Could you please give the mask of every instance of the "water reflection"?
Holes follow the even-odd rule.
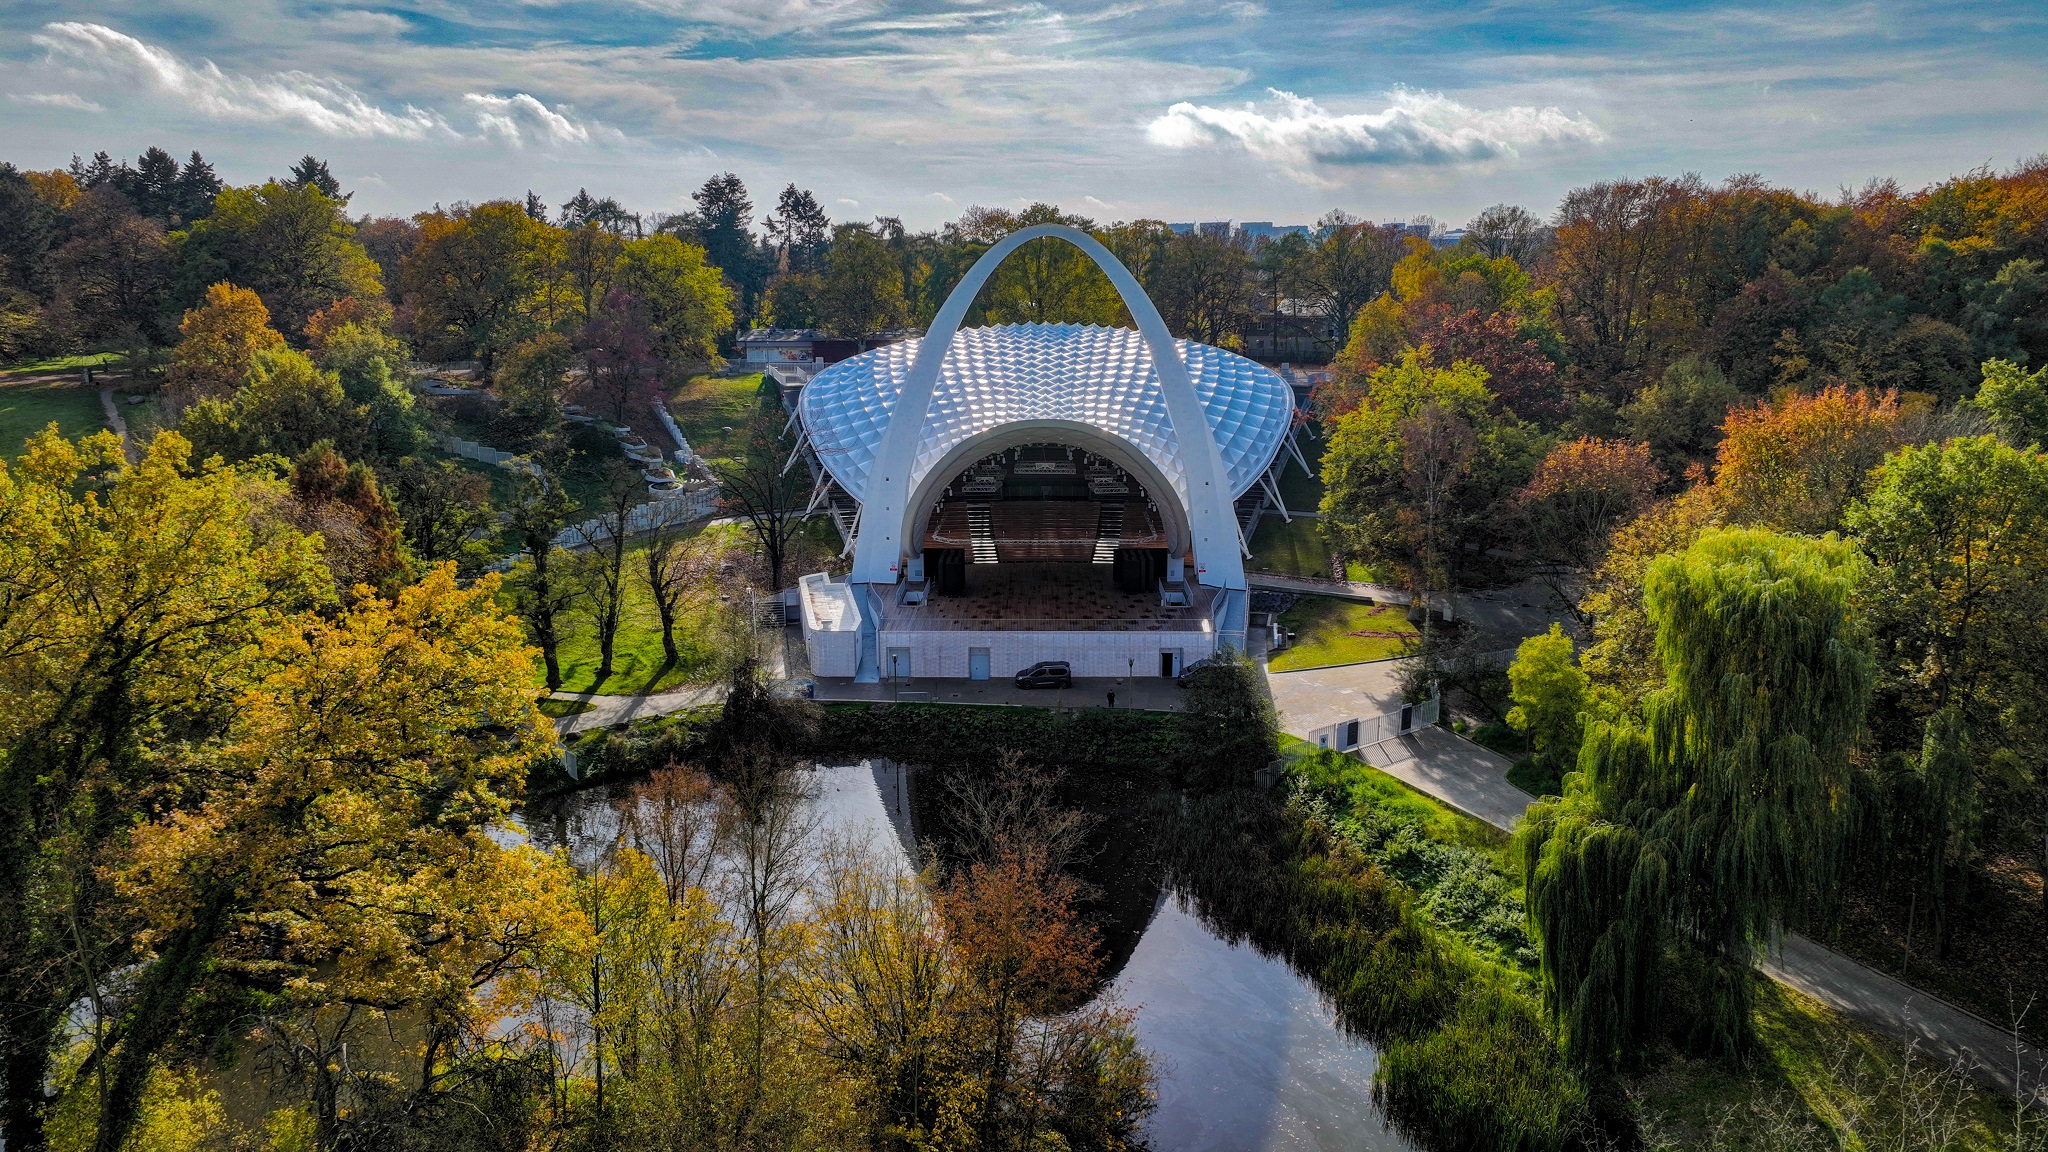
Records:
[[[1313,986],[1281,961],[1225,940],[1163,890],[1143,822],[1142,797],[1113,788],[1091,791],[1079,801],[1104,817],[1091,841],[1093,856],[1082,870],[1104,893],[1098,908],[1111,980],[1103,995],[1136,1011],[1136,1032],[1159,1072],[1159,1106],[1148,1127],[1159,1152],[1324,1152],[1410,1149],[1411,1144],[1386,1128],[1369,1095],[1377,1055],[1371,1047],[1346,1038]],[[918,862],[920,839],[943,819],[943,799],[920,783],[917,772],[887,760],[819,767],[810,773],[810,806],[819,834],[860,842]],[[620,834],[616,805],[626,790],[597,788],[534,807],[520,821],[533,843],[544,848],[567,846],[578,863],[588,863]]]

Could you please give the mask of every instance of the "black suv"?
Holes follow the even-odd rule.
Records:
[[[1017,688],[1069,688],[1073,685],[1070,666],[1067,661],[1041,661],[1015,674],[1014,682]]]

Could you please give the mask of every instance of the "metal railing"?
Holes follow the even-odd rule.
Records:
[[[1433,689],[1431,697],[1418,703],[1404,705],[1398,709],[1373,716],[1345,719],[1318,729],[1310,734],[1310,740],[1319,748],[1348,751],[1370,746],[1435,725],[1441,717],[1441,695]]]

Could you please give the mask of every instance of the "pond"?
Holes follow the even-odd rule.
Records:
[[[1100,817],[1083,877],[1102,891],[1091,911],[1102,932],[1109,970],[1101,997],[1135,1012],[1136,1031],[1157,1072],[1158,1106],[1147,1133],[1158,1152],[1343,1152],[1411,1149],[1411,1143],[1388,1128],[1370,1096],[1376,1056],[1372,1046],[1347,1037],[1318,991],[1283,961],[1231,940],[1180,902],[1151,862],[1138,811],[1144,790],[1109,788],[1082,791],[1081,807]],[[911,860],[924,854],[927,838],[920,833],[940,822],[942,800],[920,784],[920,773],[887,760],[814,768],[810,801],[820,834],[859,840]],[[529,836],[541,848],[567,846],[581,863],[613,839],[617,829],[613,792],[594,788],[524,814]]]

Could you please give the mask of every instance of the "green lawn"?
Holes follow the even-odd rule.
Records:
[[[1282,626],[1298,634],[1296,644],[1274,655],[1269,665],[1274,672],[1383,659],[1401,655],[1417,631],[1407,620],[1404,608],[1394,605],[1379,605],[1327,597],[1308,596],[1301,599],[1280,618]],[[1358,633],[1389,633],[1393,635],[1362,635]]]
[[[694,452],[708,459],[728,458],[743,449],[746,422],[764,403],[762,373],[733,377],[701,376],[691,379],[672,394],[668,409]]]
[[[105,419],[96,391],[74,383],[34,383],[0,382],[0,452],[10,456],[18,454],[26,440],[54,421],[63,435],[72,439],[106,428]]]
[[[564,691],[608,695],[643,694],[705,679],[714,673],[718,649],[715,625],[722,603],[711,597],[685,610],[675,630],[681,660],[673,666],[667,665],[657,613],[640,574],[645,545],[634,545],[626,556],[626,602],[620,632],[615,641],[612,675],[601,683],[597,679],[599,653],[595,630],[587,616],[574,613],[557,649]],[[749,597],[752,589],[741,587],[734,596]]]
[[[114,352],[87,353],[19,360],[0,364],[0,373],[43,373],[65,371],[76,371],[88,365],[98,368],[116,364],[123,359],[122,354]]]
[[[1316,519],[1299,517],[1285,523],[1275,514],[1263,518],[1250,543],[1252,556],[1248,564],[1249,570],[1298,576],[1326,578],[1330,576],[1330,549],[1322,537]]]

